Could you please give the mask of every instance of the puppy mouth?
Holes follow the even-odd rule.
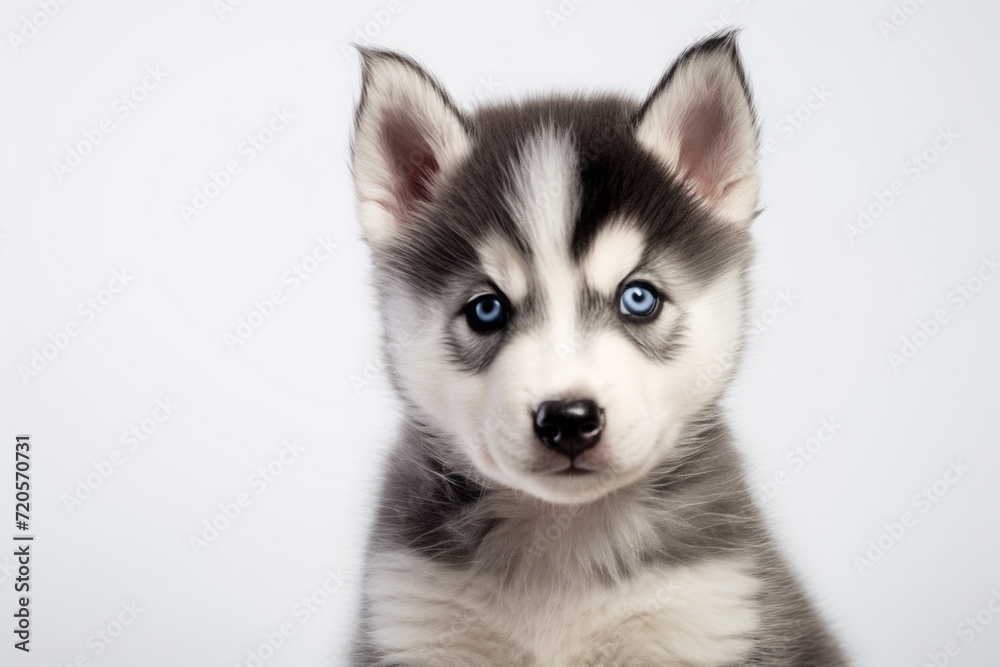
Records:
[[[596,474],[599,471],[585,467],[576,462],[570,462],[556,468],[539,472],[540,474],[552,477],[578,477]]]
[[[551,474],[555,476],[562,477],[578,477],[596,474],[596,471],[577,467],[572,465],[562,470]]]

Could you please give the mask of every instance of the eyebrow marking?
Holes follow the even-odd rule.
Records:
[[[477,250],[482,270],[496,286],[512,301],[521,301],[527,297],[529,289],[529,271],[521,254],[509,241],[498,236],[493,235],[484,240],[479,246]]]
[[[617,220],[605,225],[599,230],[590,247],[580,264],[584,277],[589,285],[597,291],[606,294],[614,292],[619,283],[643,263],[643,257],[646,247],[645,237],[636,227],[623,220]]]

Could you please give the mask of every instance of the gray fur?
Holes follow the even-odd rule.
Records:
[[[720,554],[749,554],[758,565],[758,574],[765,582],[760,602],[766,617],[766,632],[755,638],[755,647],[741,667],[836,667],[848,664],[773,542],[745,482],[741,459],[715,410],[693,427],[681,455],[664,466],[642,484],[617,493],[631,498],[636,512],[648,514],[659,529],[659,540],[640,553],[622,553],[620,572],[592,572],[590,581],[574,581],[570,585],[613,586],[615,581],[652,562],[686,562]],[[443,468],[434,453],[439,447],[433,435],[423,431],[411,414],[385,478],[369,549],[371,553],[402,547],[457,568],[475,568],[507,581],[518,578],[520,569],[531,569],[531,541],[508,542],[514,531],[504,532],[504,522],[519,522],[521,512],[540,516],[559,509],[503,489],[490,489],[470,476]],[[369,640],[363,611],[355,646],[354,665],[378,665],[378,651]]]

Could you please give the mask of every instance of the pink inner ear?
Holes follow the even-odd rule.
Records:
[[[394,181],[392,188],[396,196],[396,209],[394,213],[400,222],[407,221],[418,204],[430,201],[433,187],[440,170],[440,166],[431,146],[417,126],[409,119],[398,118],[388,121],[384,127],[383,137],[386,153],[389,157]]]
[[[688,179],[698,193],[706,199],[713,200],[723,194],[726,163],[725,151],[730,138],[727,132],[731,120],[722,104],[706,101],[691,107],[681,123],[681,143],[678,159],[679,169],[683,177]]]

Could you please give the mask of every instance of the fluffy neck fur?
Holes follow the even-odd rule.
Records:
[[[448,442],[411,417],[405,420],[402,438],[390,460],[374,539],[384,545],[415,552],[436,561],[470,569],[513,587],[562,587],[587,581],[595,583],[621,581],[649,562],[682,563],[717,553],[759,549],[764,531],[755,508],[750,503],[738,456],[714,408],[693,424],[670,457],[638,483],[614,491],[593,502],[579,505],[555,505],[489,482],[469,466],[459,469],[444,463],[438,452],[449,450]]]

